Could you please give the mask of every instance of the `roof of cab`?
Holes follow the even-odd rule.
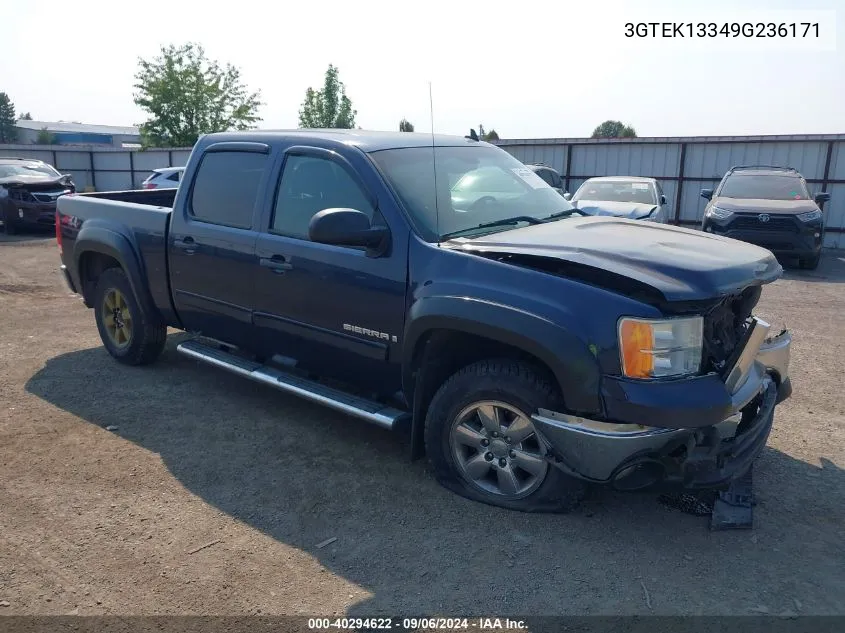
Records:
[[[292,130],[264,130],[212,133],[202,138],[205,143],[235,141],[271,142],[275,140],[297,138],[303,141],[318,140],[331,141],[357,147],[366,153],[382,150],[414,147],[449,146],[468,146],[491,145],[482,141],[474,141],[460,136],[422,133],[370,131],[358,129],[294,129]]]

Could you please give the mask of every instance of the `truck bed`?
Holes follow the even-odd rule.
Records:
[[[77,268],[72,262],[75,243],[81,232],[94,228],[116,234],[131,235],[136,257],[155,306],[169,322],[174,317],[169,292],[170,287],[167,269],[167,239],[169,228],[169,219],[176,195],[177,189],[157,189],[153,190],[131,190],[77,194],[60,197],[57,204],[57,220],[61,223],[63,239],[63,263],[73,270]]]
[[[172,208],[174,203],[175,197],[177,192],[177,188],[170,189],[159,189],[112,191],[78,194],[78,197],[89,199],[108,200],[118,202],[123,202],[161,207]]]

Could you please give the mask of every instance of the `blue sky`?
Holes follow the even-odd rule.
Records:
[[[26,1],[5,12],[0,51],[0,90],[8,93],[19,108],[42,120],[74,120],[88,123],[130,125],[142,122],[145,116],[131,101],[138,56],[152,57],[164,43],[201,42],[210,56],[239,66],[248,85],[263,92],[262,127],[295,127],[304,91],[310,85],[317,87],[329,62],[336,65],[358,112],[357,123],[367,129],[397,129],[400,118],[407,117],[419,131],[429,131],[428,81],[433,83],[435,128],[438,132],[463,134],[479,123],[495,128],[503,138],[586,136],[601,121],[612,117],[634,125],[640,136],[709,135],[845,132],[845,0],[744,0],[724,1],[662,0],[569,2],[537,0],[521,3],[463,0],[260,2],[226,3],[226,10],[214,10],[209,2],[175,2]],[[623,35],[625,21],[766,20],[770,17],[822,17],[823,40],[787,43],[782,40],[626,41]],[[840,44],[833,48],[835,30]]]

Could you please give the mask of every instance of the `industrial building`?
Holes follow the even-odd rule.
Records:
[[[140,145],[140,133],[137,127],[98,125],[62,121],[56,122],[50,122],[21,119],[17,121],[15,126],[18,134],[17,144],[83,145],[88,145],[100,147],[109,147],[126,148]],[[44,138],[46,132],[48,139]]]

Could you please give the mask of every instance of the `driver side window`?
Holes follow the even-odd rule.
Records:
[[[308,229],[311,218],[318,212],[328,208],[350,208],[365,213],[372,221],[374,210],[367,197],[349,173],[337,162],[321,157],[305,155],[289,155],[285,161],[276,196],[275,206],[271,226],[271,232],[285,236],[308,240]]]

